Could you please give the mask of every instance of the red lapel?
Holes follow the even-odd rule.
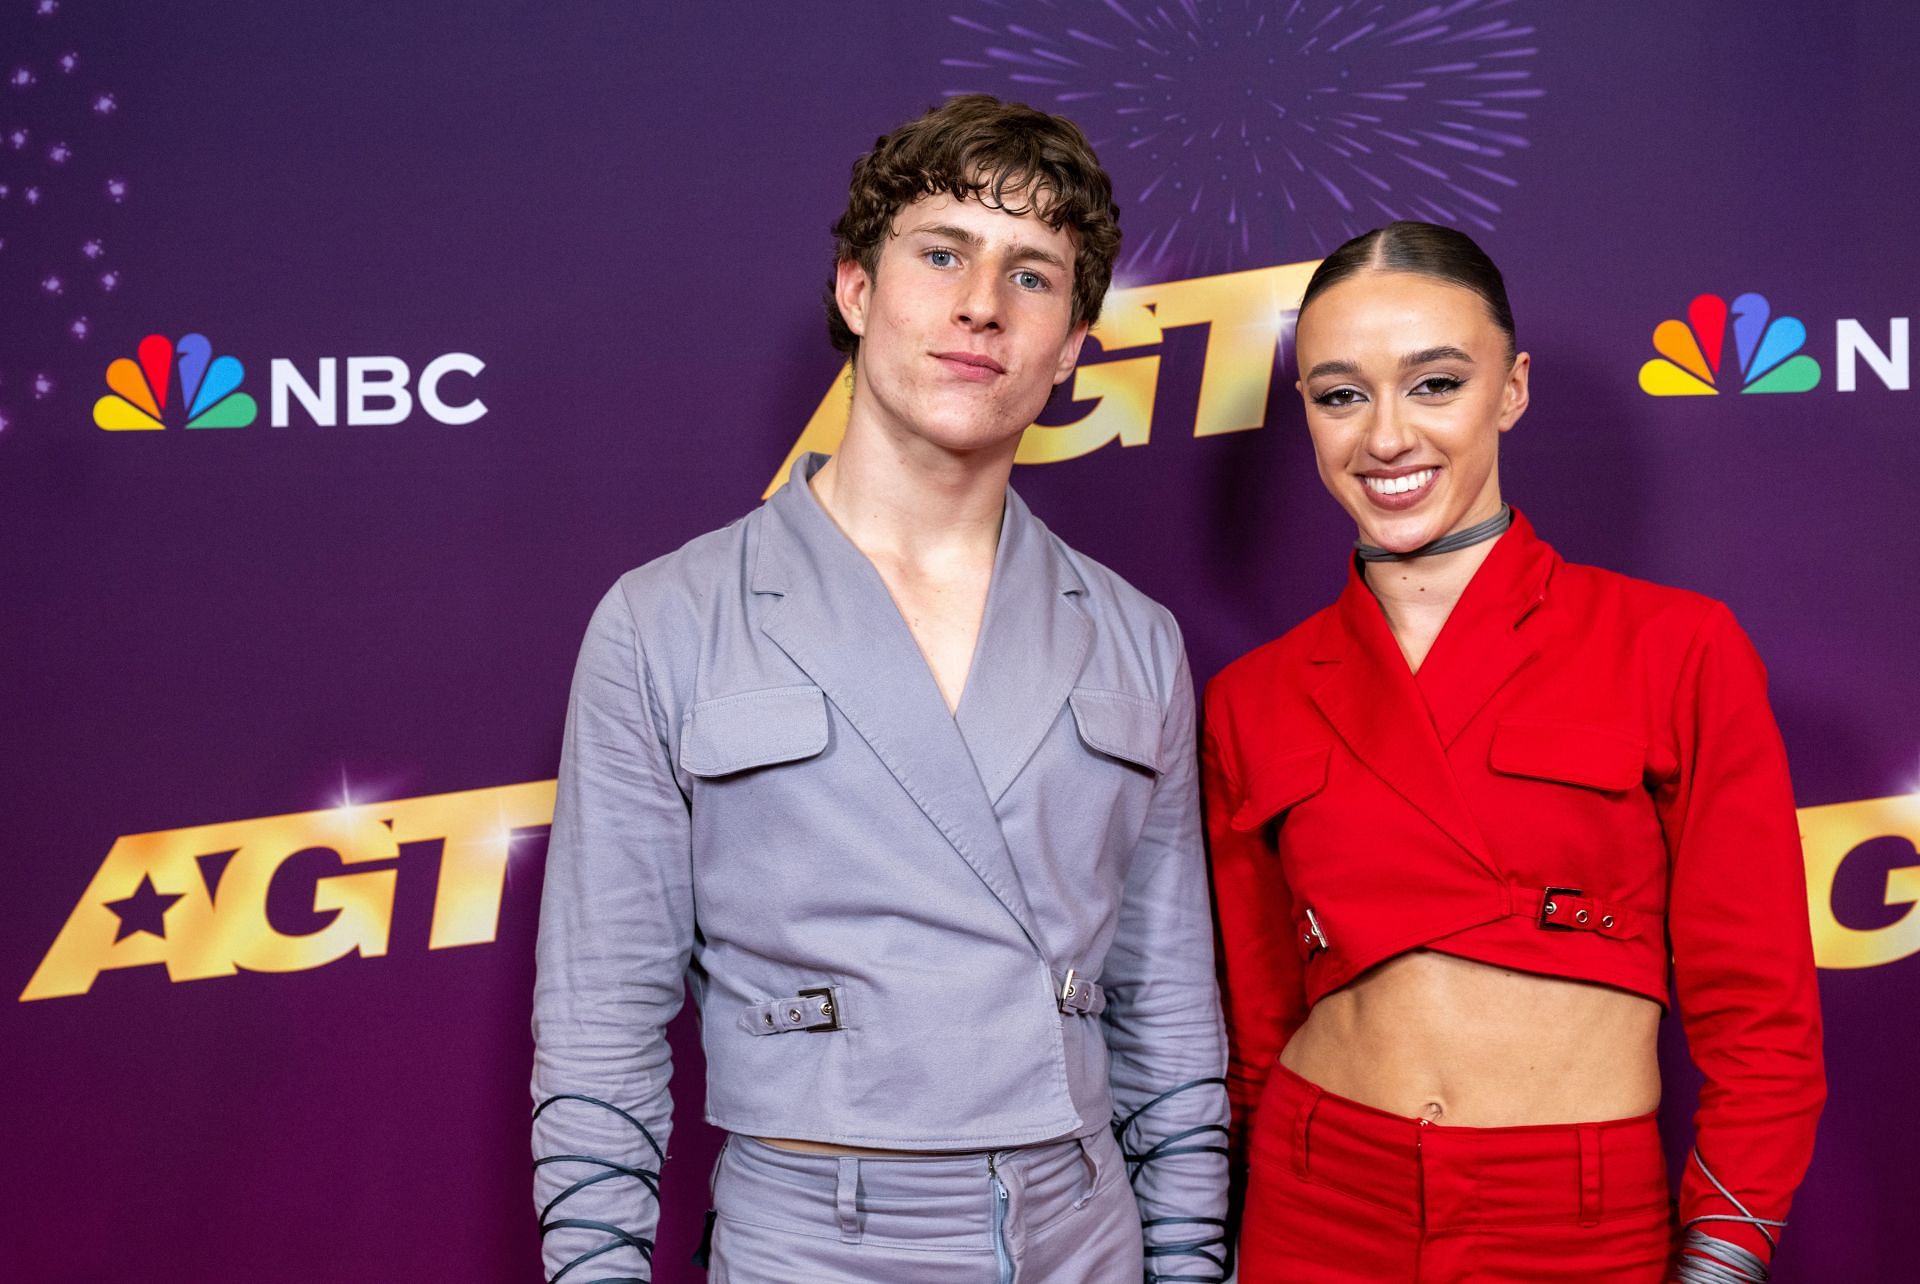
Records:
[[[1497,543],[1454,609],[1416,679],[1394,639],[1383,612],[1354,561],[1345,590],[1325,621],[1311,659],[1328,670],[1311,694],[1314,701],[1357,758],[1489,869],[1495,868],[1486,843],[1459,790],[1445,751],[1470,719],[1533,653],[1536,645],[1517,627],[1540,601],[1559,558],[1517,511],[1513,526]]]
[[[1416,676],[1441,743],[1450,748],[1477,712],[1539,650],[1541,630],[1520,627],[1546,595],[1551,577],[1562,561],[1551,547],[1536,536],[1530,523],[1516,510],[1512,527],[1499,539],[1457,603]]]

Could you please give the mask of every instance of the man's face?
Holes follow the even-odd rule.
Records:
[[[973,200],[934,194],[901,209],[882,247],[877,272],[872,277],[856,263],[840,263],[835,291],[842,314],[861,341],[856,359],[855,414],[869,418],[888,436],[910,436],[959,454],[1004,446],[1009,452],[1043,407],[1052,387],[1071,374],[1088,326],[1071,322],[1074,248],[1070,234],[1028,214],[1016,216]]]

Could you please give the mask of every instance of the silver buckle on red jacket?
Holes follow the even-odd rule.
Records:
[[[1587,897],[1581,889],[1550,886],[1542,890],[1536,925],[1542,929],[1560,931],[1587,931],[1605,935],[1634,935],[1637,931],[1637,920],[1627,910],[1596,898]]]
[[[1302,943],[1307,949],[1309,955],[1330,949],[1329,943],[1314,909],[1309,907],[1304,910],[1305,928],[1301,936]]]
[[[1559,886],[1548,886],[1543,891],[1537,925],[1546,930],[1573,930],[1571,901],[1584,896],[1582,889]]]

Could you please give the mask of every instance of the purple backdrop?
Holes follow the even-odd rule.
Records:
[[[1198,279],[1304,261],[1394,214],[1445,219],[1473,231],[1505,267],[1534,373],[1534,409],[1506,445],[1506,490],[1565,554],[1727,599],[1768,657],[1806,825],[1833,1094],[1777,1279],[1893,1282],[1914,1276],[1903,1218],[1920,1200],[1910,1099],[1920,1047],[1920,761],[1914,740],[1920,532],[1900,471],[1912,434],[1905,320],[1916,302],[1915,9],[1903,3],[1558,5],[1539,0],[846,4],[830,6],[103,4],[6,0],[0,10],[0,575],[0,674],[13,748],[4,799],[8,1082],[0,1240],[7,1279],[188,1281],[534,1280],[526,1132],[531,948],[551,781],[571,660],[592,603],[617,574],[745,511],[795,443],[836,376],[817,308],[849,162],[880,131],[951,92],[985,89],[1066,111],[1084,123],[1116,176],[1129,240],[1118,281],[1137,303]],[[1221,356],[1286,306],[1250,276],[1183,287],[1200,312],[1124,358],[1159,354],[1151,401],[1105,386],[1118,442],[1015,473],[1021,492],[1058,531],[1176,610],[1203,678],[1333,595],[1351,530],[1317,485],[1287,365]],[[1655,327],[1711,293],[1751,315],[1764,295],[1781,345],[1818,366],[1808,391],[1743,396],[1739,338],[1695,356],[1671,327],[1659,350],[1714,377],[1720,396],[1649,396]],[[684,1282],[714,1136],[698,1123],[698,1049],[682,1021],[680,1113],[657,1279]],[[194,332],[244,365],[245,426],[189,428]],[[148,431],[96,427],[110,385],[140,400],[136,349],[157,332],[172,394]],[[1205,433],[1208,396],[1241,406],[1240,430]],[[409,404],[363,393],[405,369]],[[1673,1042],[1675,1122],[1691,1090]],[[443,379],[428,374],[443,353],[477,358]],[[1046,424],[1089,412],[1062,396]]]

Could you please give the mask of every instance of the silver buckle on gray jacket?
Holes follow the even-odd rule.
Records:
[[[1079,976],[1076,969],[1069,968],[1056,999],[1060,1011],[1090,1016],[1097,1015],[1105,1008],[1104,993],[1097,983]]]
[[[741,1024],[746,1031],[755,1035],[774,1035],[792,1032],[830,1032],[842,1029],[840,1005],[831,987],[799,989],[793,997],[764,1001],[750,1006],[741,1014]]]
[[[841,1029],[839,1010],[834,1000],[833,990],[829,987],[798,989],[797,997],[816,1003],[819,1020],[801,1027],[810,1032],[827,1032]]]

